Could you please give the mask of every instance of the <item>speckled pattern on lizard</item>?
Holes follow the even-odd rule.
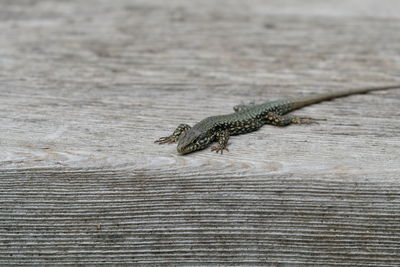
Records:
[[[223,150],[228,150],[227,146],[230,135],[237,135],[251,132],[260,128],[265,124],[270,124],[276,126],[286,126],[292,124],[307,124],[314,123],[316,119],[299,117],[285,114],[303,107],[317,103],[351,95],[367,93],[373,91],[392,89],[400,88],[400,85],[389,85],[391,86],[374,87],[370,87],[346,90],[337,92],[320,94],[312,96],[295,99],[282,100],[267,102],[261,104],[239,105],[234,107],[234,113],[223,115],[208,117],[199,122],[192,127],[186,124],[180,124],[170,136],[160,138],[154,142],[161,144],[178,142],[177,151],[181,154],[186,154],[206,148],[215,141],[219,144],[211,147],[212,151],[223,153]]]

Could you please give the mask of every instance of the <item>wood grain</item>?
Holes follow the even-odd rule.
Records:
[[[3,1],[0,10],[0,165],[0,265],[106,264],[233,265],[239,264],[281,266],[398,266],[400,262],[400,89],[348,97],[308,107],[295,113],[325,120],[316,125],[281,128],[266,126],[256,132],[230,138],[230,152],[221,156],[206,150],[185,156],[177,155],[175,146],[160,146],[153,143],[155,139],[168,134],[180,123],[193,124],[207,116],[231,112],[234,105],[363,86],[400,84],[400,5],[397,1],[299,1],[167,1],[43,1]]]

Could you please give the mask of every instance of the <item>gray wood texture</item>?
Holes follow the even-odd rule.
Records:
[[[0,264],[144,264],[223,265],[246,264],[278,266],[306,265],[345,266],[400,266],[400,89],[353,96],[308,107],[295,113],[325,120],[316,125],[281,128],[266,126],[256,132],[230,138],[230,152],[218,155],[207,150],[185,156],[178,156],[174,145],[160,146],[152,143],[155,139],[170,134],[179,123],[193,124],[208,116],[232,112],[233,105],[337,90],[345,88],[400,83],[400,1],[288,1],[127,1],[34,1],[2,0],[0,7]]]

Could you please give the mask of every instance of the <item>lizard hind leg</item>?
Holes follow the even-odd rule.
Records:
[[[234,112],[239,112],[244,110],[250,108],[256,104],[253,102],[248,103],[250,104],[244,104],[242,103],[237,105],[233,107]]]
[[[270,124],[276,126],[282,126],[280,127],[286,126],[292,124],[309,124],[318,123],[316,119],[304,117],[300,117],[291,115],[279,115],[275,113],[271,112],[270,112],[266,115],[265,120],[265,124]]]
[[[170,136],[162,137],[159,139],[155,141],[155,143],[162,144],[170,143],[174,143],[178,140],[180,135],[187,131],[191,128],[189,125],[185,124],[180,124]]]

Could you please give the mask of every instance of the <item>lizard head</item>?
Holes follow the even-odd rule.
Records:
[[[181,134],[181,135],[178,140],[177,151],[181,154],[185,154],[189,153],[206,148],[213,140],[207,133],[204,133],[196,129],[192,128],[191,129]]]

